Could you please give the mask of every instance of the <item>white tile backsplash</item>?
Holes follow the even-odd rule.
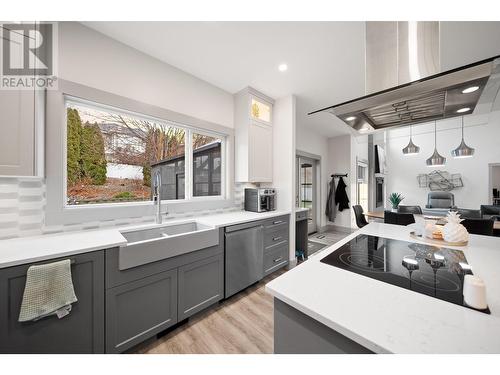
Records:
[[[252,188],[259,187],[255,184],[251,183],[236,183],[235,186],[234,195],[235,205],[237,205],[240,209],[244,209],[244,192],[245,188]]]
[[[17,178],[4,177],[0,177],[0,239],[4,239],[30,235],[38,235],[42,233],[44,219],[45,197],[45,185],[43,179],[25,178],[21,177]]]
[[[154,216],[146,216],[89,222],[83,222],[78,224],[45,226],[46,185],[43,178],[21,177],[0,177],[0,239],[31,236],[45,234],[102,228],[118,227],[136,224],[154,222]],[[169,214],[168,218],[187,218],[243,209],[244,189],[249,184],[235,184],[234,193],[234,207],[211,210],[203,210]]]

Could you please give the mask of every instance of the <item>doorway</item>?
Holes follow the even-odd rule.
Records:
[[[356,158],[356,203],[362,207],[364,212],[366,212],[369,210],[368,199],[369,196],[368,191],[368,162],[365,160]],[[378,207],[379,198],[382,201],[383,181],[379,188],[378,180],[377,179],[376,198],[376,206]]]
[[[490,163],[489,166],[489,193],[488,191],[489,202],[487,202],[491,205],[496,205],[500,206],[500,163]]]
[[[296,199],[298,208],[308,208],[308,234],[316,232],[318,224],[317,221],[317,200],[318,192],[317,194],[318,168],[319,162],[315,159],[303,156],[297,156],[297,190],[297,195]]]

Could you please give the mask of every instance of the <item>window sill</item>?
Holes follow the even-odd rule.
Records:
[[[154,216],[156,211],[156,207],[151,200],[146,202],[139,202],[86,205],[65,206],[59,210],[48,210],[46,217],[46,225],[61,225],[78,224],[90,222],[100,222],[113,220]],[[200,197],[190,200],[162,201],[162,215],[166,212],[171,215],[190,213],[195,213],[201,211],[214,210],[234,207],[236,203],[231,199],[226,199],[222,197],[217,197],[206,199],[208,197]]]

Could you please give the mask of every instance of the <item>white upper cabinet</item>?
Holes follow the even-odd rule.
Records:
[[[235,172],[236,182],[251,182],[255,183],[266,182],[272,182],[273,148],[273,130],[272,125],[274,100],[249,87],[241,91],[235,95]]]
[[[33,130],[34,118],[34,92],[17,90],[16,91],[6,90],[0,90],[0,127],[2,130],[2,135],[0,138],[0,175],[15,176],[20,176],[33,175],[34,171],[33,167],[34,153],[34,134]]]
[[[273,164],[273,132],[271,127],[269,126],[254,123],[249,126],[249,141],[248,160],[249,160],[248,173],[249,177],[248,182],[272,182]]]
[[[0,88],[0,127],[1,131],[0,142],[0,176],[43,176],[43,142],[44,104],[43,99],[45,94],[43,90],[36,90],[27,86],[20,88]],[[10,47],[10,63],[22,61],[24,50],[19,48]],[[17,46],[22,45],[15,39],[20,37],[18,33],[11,33],[11,46]],[[8,42],[4,34],[2,34],[4,44]]]
[[[0,128],[2,132],[0,139],[0,176],[34,176],[43,177],[43,102],[44,92],[32,90],[0,90]]]

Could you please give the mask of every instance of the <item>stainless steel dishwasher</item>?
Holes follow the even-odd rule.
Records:
[[[225,233],[225,299],[263,278],[263,225],[259,222],[253,222],[231,226],[226,228]]]

